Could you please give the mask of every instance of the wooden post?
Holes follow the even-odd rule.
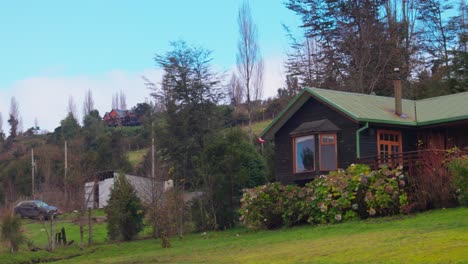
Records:
[[[35,168],[34,155],[34,151],[32,147],[31,152],[31,172],[32,180],[31,195],[34,200],[35,197]]]
[[[88,208],[88,232],[89,230],[88,239],[88,245],[91,245],[92,243],[92,216],[91,218],[92,209],[90,208]]]
[[[67,241],[65,229],[66,228],[62,227],[61,232],[61,236],[63,243],[63,245],[67,245]]]
[[[154,161],[155,157],[155,145],[154,147],[155,142],[153,130],[154,122],[152,122],[152,131],[151,129],[152,137],[152,146],[151,150],[152,156],[152,161],[151,176],[154,180],[155,177],[155,159]]]
[[[51,215],[49,220],[50,222],[50,237],[51,235],[50,242],[50,251],[53,251],[55,248],[54,231],[53,223],[54,219],[54,217],[55,216]]]
[[[83,237],[84,237],[83,219],[83,216],[84,212],[82,211],[81,210],[79,218],[80,226],[79,225],[80,229],[80,249],[83,249],[84,247]]]
[[[65,156],[64,165],[64,186],[65,198],[65,202],[66,206],[68,206],[68,202],[67,181],[67,173],[68,165],[67,148],[67,141],[65,141],[64,148],[64,158]]]

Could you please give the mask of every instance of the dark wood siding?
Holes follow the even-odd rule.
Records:
[[[461,149],[463,149],[468,150],[468,124],[461,124],[451,127],[447,127],[447,146],[448,148],[457,147]]]
[[[419,139],[421,142],[423,147],[439,149],[444,149],[456,147],[463,149],[468,148],[468,123],[465,122],[458,123],[446,124],[442,126],[440,125],[436,127],[426,127],[421,129],[419,133]]]
[[[378,125],[370,124],[368,129],[365,130],[360,133],[361,157],[373,157],[378,155],[377,150],[377,131],[381,129],[386,130],[397,131],[401,131],[402,137],[402,151],[404,152],[417,150],[417,130],[414,128],[407,128],[391,126]]]
[[[346,168],[356,160],[356,150],[355,133],[359,125],[334,109],[311,97],[283,126],[275,135],[275,174],[276,180],[284,184],[299,183],[312,179],[318,175],[325,173],[319,171],[319,159],[315,158],[315,165],[316,171],[312,172],[295,174],[293,172],[293,151],[292,138],[289,133],[303,123],[325,119],[329,120],[341,129],[337,133],[337,152],[338,168]],[[318,137],[316,137],[316,157],[318,157]]]

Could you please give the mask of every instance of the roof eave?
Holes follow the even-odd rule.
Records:
[[[361,118],[357,120],[360,122],[365,122],[374,123],[391,125],[410,126],[418,126],[418,123],[411,121],[403,122],[405,121],[395,121],[387,120],[375,119]]]
[[[435,120],[426,121],[422,122],[418,122],[418,125],[421,126],[433,125],[440,124],[444,123],[453,122],[464,120],[468,120],[468,115],[463,115],[465,116],[460,116],[447,118]]]

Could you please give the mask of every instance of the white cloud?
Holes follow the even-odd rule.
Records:
[[[15,96],[19,103],[20,113],[23,119],[23,125],[25,130],[34,125],[34,119],[37,117],[39,125],[42,129],[52,131],[58,126],[60,121],[66,116],[66,112],[69,96],[73,96],[77,108],[78,116],[82,115],[82,105],[86,89],[92,89],[96,109],[98,109],[101,115],[110,110],[112,99],[112,95],[118,92],[123,91],[126,95],[127,107],[131,107],[140,102],[144,102],[147,97],[149,99],[150,91],[145,87],[144,82],[141,78],[143,75],[158,83],[162,75],[160,70],[146,70],[142,72],[134,73],[116,70],[97,76],[44,77],[40,76],[27,78],[16,82],[9,87],[0,89],[0,111],[3,117],[3,127],[5,131],[8,129],[7,121],[11,96]]]
[[[265,59],[264,64],[265,62],[264,77],[264,89],[263,98],[265,99],[271,97],[277,96],[277,90],[282,87],[284,87],[285,80],[284,67],[284,57],[282,56],[280,57],[276,57]]]

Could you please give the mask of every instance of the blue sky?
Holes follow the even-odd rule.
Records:
[[[163,53],[168,50],[170,41],[181,40],[212,50],[213,64],[218,70],[228,71],[234,68],[238,31],[236,19],[241,0],[115,1],[27,1],[20,0],[0,2],[0,73],[0,111],[4,118],[3,127],[7,131],[6,121],[11,96],[15,96],[19,102],[25,128],[32,126],[36,116],[42,128],[53,130],[65,115],[68,97],[73,95],[80,115],[83,95],[86,89],[92,89],[96,105],[101,114],[109,110],[113,93],[123,90],[127,96],[127,105],[131,106],[146,99],[149,93],[144,87],[141,75],[147,76],[158,82],[161,72],[155,66],[153,58],[156,53]],[[300,19],[285,7],[282,0],[250,0],[253,17],[259,32],[259,43],[266,65],[265,96],[273,96],[278,88],[283,84],[282,67],[284,56],[288,49],[289,43],[282,26],[283,23],[297,28]]]

